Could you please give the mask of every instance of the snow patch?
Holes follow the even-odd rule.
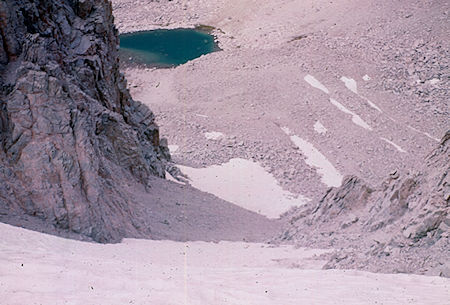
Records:
[[[315,78],[311,75],[307,74],[304,78],[305,81],[313,87],[318,89],[326,93],[327,94],[329,94],[329,90]]]
[[[428,82],[429,84],[434,85],[438,83],[439,83],[440,80],[436,78],[432,78],[434,79],[430,79]]]
[[[427,132],[423,132],[409,125],[407,125],[408,128],[418,133],[420,133],[437,142],[440,142],[440,139],[434,137],[428,133]]]
[[[364,98],[367,102],[369,105],[369,106],[373,108],[381,113],[383,112],[376,104],[372,102],[368,99],[364,97]]]
[[[224,134],[220,132],[208,132],[204,133],[204,135],[207,139],[212,140],[217,140],[225,136],[224,135]]]
[[[184,185],[186,184],[182,182],[175,179],[170,173],[166,171],[166,178],[169,182],[170,181],[174,182],[178,184]]]
[[[360,95],[357,90],[357,84],[355,80],[351,78],[349,78],[342,76],[340,80],[344,82],[345,86],[351,91],[356,94],[360,97],[366,100],[369,105],[369,106],[382,113],[382,110],[375,104],[368,99]]]
[[[381,139],[391,145],[396,148],[399,152],[405,153],[407,152],[398,145],[391,141],[385,138],[381,137],[380,139]]]
[[[293,132],[287,127],[281,127],[281,130],[288,135],[289,135]]]
[[[179,148],[179,146],[177,145],[168,145],[169,150],[171,154],[175,153]]]
[[[303,139],[297,136],[292,134],[289,129],[285,127],[281,129],[289,136],[291,140],[300,150],[302,154],[306,157],[305,162],[309,165],[317,169],[318,174],[321,176],[321,181],[325,184],[330,187],[336,187],[340,186],[342,181],[343,177],[333,165],[319,150],[314,147],[314,145]]]
[[[314,129],[317,133],[321,134],[325,134],[327,131],[327,129],[322,124],[320,121],[317,121],[314,125]]]
[[[361,78],[365,81],[370,81],[371,79],[371,77],[370,76],[366,74],[367,75],[365,75]]]
[[[355,80],[351,78],[348,78],[343,76],[339,79],[344,82],[345,86],[350,90],[356,94],[358,94],[357,89],[357,84]]]
[[[360,116],[348,109],[343,105],[337,101],[331,98],[330,97],[330,102],[340,110],[343,112],[351,115],[353,123],[368,130],[372,130],[372,129]]]
[[[227,163],[220,165],[215,165],[205,168],[193,168],[185,166],[177,166],[188,176],[192,186],[202,191],[210,193],[220,198],[235,204],[249,210],[253,211],[271,218],[277,218],[282,214],[294,206],[300,206],[311,200],[301,195],[296,195],[282,189],[275,178],[260,165],[252,161],[238,158],[231,160]]]

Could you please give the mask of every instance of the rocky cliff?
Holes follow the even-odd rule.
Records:
[[[132,99],[126,87],[126,82],[119,70],[118,53],[118,33],[114,26],[111,5],[107,0],[64,0],[56,1],[34,0],[0,0],[0,220],[9,222],[23,215],[43,220],[57,228],[81,234],[100,242],[117,241],[127,232],[144,231],[130,205],[126,189],[130,184],[139,183],[150,187],[148,181],[151,176],[164,176],[164,159],[168,151],[160,146],[158,128],[154,121],[154,115],[146,106]]]
[[[448,131],[437,148],[413,171],[406,173],[392,172],[388,178],[377,187],[368,186],[365,182],[354,176],[345,177],[341,187],[329,189],[321,200],[296,209],[285,216],[287,223],[283,234],[279,236],[278,240],[295,242],[301,245],[333,247],[339,249],[330,259],[328,267],[354,268],[388,272],[404,272],[425,273],[450,277],[450,266],[448,262],[450,227],[450,131]]]

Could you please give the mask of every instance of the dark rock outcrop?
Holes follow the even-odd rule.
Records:
[[[118,53],[118,33],[114,26],[111,5],[107,0],[66,0],[56,1],[34,0],[1,0],[0,5],[0,219],[6,219],[25,214],[42,219],[58,228],[82,234],[100,242],[117,241],[127,232],[144,231],[130,207],[129,197],[126,193],[126,185],[138,182],[149,187],[149,178],[153,176],[164,177],[164,149],[160,147],[158,129],[152,112],[144,105],[132,99],[126,87],[126,82],[119,70]]]

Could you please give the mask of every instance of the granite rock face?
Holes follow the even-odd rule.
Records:
[[[130,208],[126,188],[129,184],[140,183],[149,187],[149,178],[153,176],[165,177],[164,161],[167,156],[167,149],[160,146],[158,129],[152,112],[144,105],[132,99],[126,87],[124,76],[119,72],[118,51],[118,31],[114,28],[111,4],[105,0],[67,0],[55,1],[33,0],[2,0],[0,4],[0,214],[3,219],[24,214],[39,218],[61,229],[81,234],[100,242],[118,241],[126,232],[143,230]]]
[[[329,189],[322,199],[299,208],[285,215],[286,225],[284,232],[275,240],[282,241],[293,241],[301,245],[333,247],[340,246],[342,250],[329,259],[328,268],[360,268],[373,271],[392,272],[412,272],[450,277],[448,270],[448,261],[450,229],[450,131],[448,131],[437,148],[430,153],[422,165],[408,173],[401,174],[397,171],[391,173],[388,178],[377,187],[370,187],[362,180],[354,176],[345,177],[341,187]]]

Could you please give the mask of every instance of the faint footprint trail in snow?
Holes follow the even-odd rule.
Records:
[[[307,74],[304,78],[305,81],[313,87],[318,89],[326,93],[327,94],[329,94],[329,90],[315,78],[311,75]]]
[[[381,137],[380,139],[388,143],[397,149],[400,152],[405,153],[408,151],[406,151],[400,147],[400,146],[393,142],[385,138]]]
[[[111,244],[99,244],[66,239],[0,223],[0,242],[1,288],[2,304],[30,304],[31,295],[35,304],[62,304],[65,299],[67,304],[121,305],[126,304],[202,304],[225,305],[237,304],[254,305],[271,305],[275,304],[292,305],[304,304],[325,305],[376,304],[447,304],[450,297],[448,278],[408,274],[390,274],[374,273],[352,270],[321,270],[327,261],[319,257],[326,253],[332,254],[334,249],[321,250],[274,244],[222,241],[216,242],[193,241],[181,242],[166,240],[123,239],[121,243]],[[20,267],[20,262],[25,262],[24,267]]]
[[[360,95],[357,90],[357,84],[355,80],[351,78],[348,78],[344,76],[342,76],[340,80],[342,81],[349,90],[356,94],[361,98],[362,98],[367,101],[368,105],[381,113],[382,113],[382,110],[375,104],[368,99]]]
[[[302,154],[306,157],[305,162],[309,165],[317,169],[317,171],[321,177],[321,181],[325,184],[330,187],[337,187],[341,185],[342,179],[343,177],[328,159],[318,150],[312,144],[305,140],[295,135],[286,127],[281,127],[282,131],[289,136],[291,140],[300,150]]]
[[[335,100],[331,98],[330,97],[330,102],[340,110],[343,112],[351,115],[353,123],[368,130],[372,130],[372,129],[360,116],[348,109],[346,107]]]

